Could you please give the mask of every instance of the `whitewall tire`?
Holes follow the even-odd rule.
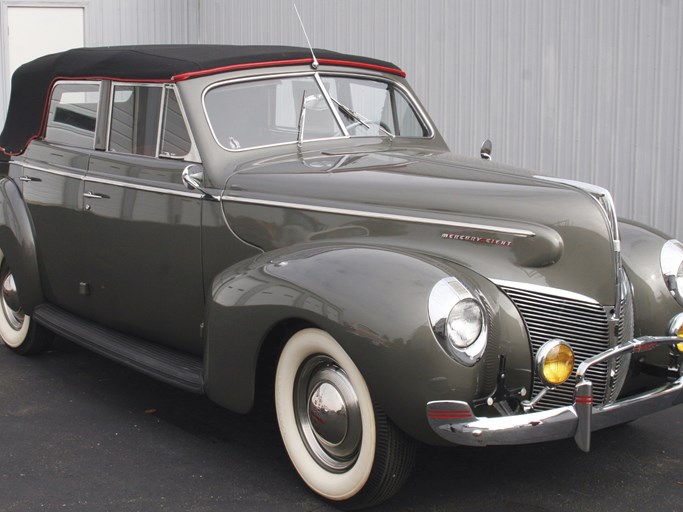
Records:
[[[343,348],[327,332],[311,328],[297,332],[287,342],[278,361],[275,382],[275,405],[280,432],[289,457],[304,482],[319,495],[348,509],[372,505],[383,501],[395,493],[408,475],[414,458],[414,443],[385,417],[381,409],[374,405],[365,379]]]
[[[45,348],[48,333],[44,328],[31,322],[31,318],[24,312],[19,302],[17,285],[13,275],[2,253],[0,251],[0,339],[9,348],[17,353],[26,355],[38,353]]]

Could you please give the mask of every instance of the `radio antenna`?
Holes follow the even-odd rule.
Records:
[[[319,63],[316,57],[312,46],[308,36],[303,22],[295,2],[293,2],[293,5],[300,24],[305,37],[313,59],[311,65],[313,69],[318,69]]]

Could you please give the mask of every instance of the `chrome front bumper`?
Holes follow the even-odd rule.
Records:
[[[591,432],[622,423],[683,403],[683,377],[680,364],[673,370],[678,374],[676,379],[656,389],[605,405],[593,406],[592,383],[584,377],[591,366],[626,353],[639,353],[653,349],[660,345],[671,345],[682,340],[675,337],[644,337],[624,342],[615,347],[590,358],[578,365],[574,404],[549,410],[498,417],[476,417],[467,402],[455,401],[432,401],[427,404],[427,415],[430,426],[441,437],[455,444],[475,446],[524,444],[563,439],[573,437],[581,450],[590,451]]]

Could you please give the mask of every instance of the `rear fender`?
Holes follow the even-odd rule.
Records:
[[[0,248],[12,271],[16,281],[20,300],[22,307],[27,314],[31,314],[34,307],[43,302],[43,297],[38,268],[38,264],[33,227],[29,213],[20,191],[14,181],[8,178],[2,178],[0,182]]]

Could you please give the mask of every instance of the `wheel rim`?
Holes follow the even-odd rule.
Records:
[[[342,368],[332,359],[326,356],[318,355],[307,359],[301,366],[297,374],[294,392],[295,415],[299,432],[307,449],[315,461],[326,470],[333,472],[343,472],[353,466],[357,459],[362,439],[362,420],[358,398],[348,377]]]
[[[16,331],[20,331],[24,325],[25,315],[20,305],[18,297],[16,284],[11,271],[4,276],[2,280],[1,299],[2,307],[2,311],[10,327]]]

